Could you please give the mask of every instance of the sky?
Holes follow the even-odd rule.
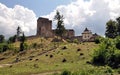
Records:
[[[7,37],[9,37],[15,34],[16,34],[16,30],[19,25],[21,28],[25,33],[25,35],[29,36],[30,35],[34,35],[36,34],[37,20],[38,17],[43,17],[48,18],[51,20],[53,20],[55,13],[56,15],[56,10],[60,11],[60,12],[64,17],[64,24],[66,28],[70,29],[74,29],[76,35],[81,35],[81,34],[86,27],[92,31],[94,33],[104,36],[105,32],[105,28],[106,22],[110,20],[111,19],[115,20],[116,18],[120,16],[120,0],[0,0],[0,34],[2,34],[6,36]],[[54,21],[53,22],[53,27],[54,29],[56,25]]]

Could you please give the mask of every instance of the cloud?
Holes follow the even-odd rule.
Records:
[[[7,37],[12,36],[16,34],[16,30],[19,25],[23,31],[24,31],[26,35],[32,35],[36,33],[36,23],[37,25],[36,20],[37,20],[36,17],[35,13],[31,10],[22,6],[18,5],[15,5],[14,8],[9,8],[3,4],[0,3],[0,34],[2,34],[6,36]]]
[[[65,18],[64,21],[66,29],[67,28],[74,28],[75,32],[76,30],[76,35],[81,35],[82,31],[87,27],[95,33],[95,32],[99,34],[104,36],[105,31],[105,27],[106,23],[109,19],[114,19],[118,17],[119,15],[120,17],[120,0],[73,0],[70,4],[66,5],[63,5],[57,6],[55,10],[49,14],[47,15],[45,15],[43,16],[49,18],[53,20],[55,13],[56,15],[56,10],[59,10],[61,14],[63,14]],[[55,24],[54,22],[53,24]]]

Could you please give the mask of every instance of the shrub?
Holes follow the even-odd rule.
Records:
[[[105,70],[105,73],[108,73],[112,75],[113,71],[112,68],[108,67],[107,66],[107,70]]]
[[[24,45],[24,49],[27,50],[29,47],[27,43],[22,44]]]
[[[62,72],[61,75],[71,75],[71,72],[66,70]]]
[[[73,42],[78,44],[79,43],[78,39],[74,39]]]
[[[21,42],[20,45],[20,51],[23,51],[28,49],[28,47],[27,43],[25,43]]]
[[[91,64],[91,62],[90,61],[86,61],[87,64]]]
[[[80,47],[79,49],[78,47],[77,51],[81,51]]]
[[[120,51],[117,51],[117,49],[113,55],[112,54],[108,61],[108,65],[112,67],[113,68],[119,68],[120,67],[119,63],[120,65]]]
[[[34,43],[33,42],[32,47],[36,49],[38,45],[36,44],[38,43]]]
[[[67,60],[65,58],[61,61],[63,62],[66,62]]]
[[[48,54],[44,55],[47,56],[48,56]]]
[[[34,64],[34,66],[33,64],[34,68],[39,68],[38,64]]]
[[[70,39],[66,39],[67,42],[71,43],[71,40]]]
[[[116,44],[118,44],[118,40],[119,42],[118,37],[116,42],[116,39],[110,39],[106,38],[108,39],[104,39],[104,41],[102,41],[102,42],[99,47],[99,48],[95,50],[93,54],[92,63],[95,64],[107,65],[113,68],[119,68],[120,67],[119,63],[120,65],[120,50],[117,50],[116,46],[117,48]]]
[[[84,55],[84,53],[80,53],[80,56]]]
[[[100,43],[100,39],[98,38],[95,39],[95,44],[99,44]]]
[[[4,52],[8,50],[9,48],[8,49],[8,44],[3,44],[5,43],[1,44],[0,45],[0,52]]]
[[[16,42],[17,36],[18,35],[16,35],[9,37],[8,42],[8,43],[12,43]]]
[[[116,48],[119,49],[120,49],[120,42],[116,43]]]
[[[35,59],[35,61],[38,61],[40,59]]]
[[[106,58],[106,51],[107,53],[106,45],[105,44],[101,44],[99,48],[95,50],[93,55],[92,62],[94,64],[102,64],[100,65],[105,64]]]
[[[50,55],[50,58],[54,57],[52,56],[54,55]]]
[[[68,48],[66,47],[65,45],[62,49],[64,50]]]

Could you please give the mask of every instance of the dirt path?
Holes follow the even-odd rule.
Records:
[[[50,71],[52,72],[47,72],[36,74],[31,74],[34,75],[48,75],[56,73],[61,73],[61,71]]]
[[[13,64],[0,64],[0,68],[12,65]]]

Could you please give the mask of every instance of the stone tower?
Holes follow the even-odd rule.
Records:
[[[38,17],[37,24],[37,35],[36,33],[37,36],[46,37],[53,37],[52,28],[52,21],[46,18],[44,18],[40,17],[39,19]]]

